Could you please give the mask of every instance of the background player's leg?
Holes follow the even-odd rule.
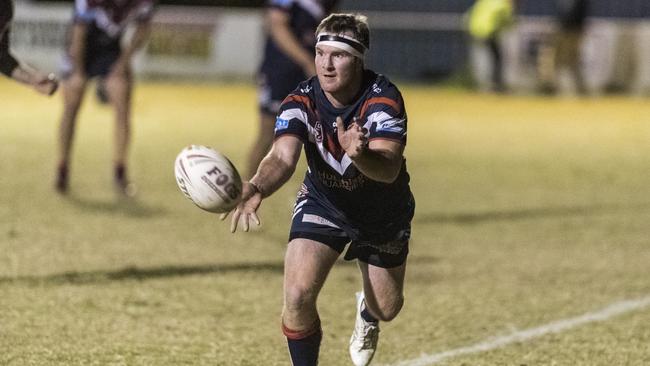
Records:
[[[67,190],[68,182],[68,168],[77,115],[82,101],[87,82],[87,78],[77,75],[73,75],[62,82],[63,100],[64,104],[59,131],[59,160],[57,168],[56,187],[58,191],[63,193]]]
[[[305,239],[294,239],[288,245],[285,260],[284,289],[284,304],[282,316],[283,330],[286,336],[293,366],[312,366],[317,364],[320,343],[322,335],[316,304],[317,297],[326,279],[329,272],[339,256],[338,252],[327,246],[316,241]]]
[[[249,156],[247,177],[250,178],[256,173],[258,165],[268,152],[273,142],[274,137],[275,115],[269,113],[261,110],[260,114],[258,130],[258,134],[250,150]]]
[[[114,157],[115,177],[115,182],[118,188],[126,192],[128,182],[126,174],[127,156],[130,139],[130,120],[131,104],[132,78],[130,70],[124,73],[116,74],[111,74],[106,81],[106,88],[115,113],[115,134],[114,138],[115,144]]]

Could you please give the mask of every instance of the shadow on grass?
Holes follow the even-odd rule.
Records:
[[[30,286],[57,285],[75,285],[98,284],[120,281],[142,281],[176,277],[203,275],[224,274],[240,272],[268,273],[279,276],[283,276],[284,262],[252,262],[246,263],[216,264],[189,266],[167,266],[151,268],[140,268],[133,266],[111,271],[65,272],[56,274],[37,276],[0,277],[0,285],[7,284],[22,284]],[[409,264],[424,264],[438,261],[437,258],[424,256],[409,258]],[[356,261],[343,261],[341,256],[336,265],[347,266],[356,266]]]
[[[131,217],[147,217],[162,216],[167,212],[161,207],[156,207],[148,206],[138,202],[136,198],[118,197],[112,200],[89,199],[89,198],[72,194],[65,196],[65,199],[73,205],[78,207],[86,211],[91,211],[112,214],[119,214]]]
[[[259,262],[257,263],[245,263],[223,264],[188,266],[168,266],[149,268],[127,267],[113,271],[66,272],[57,274],[37,276],[0,277],[0,284],[22,284],[34,286],[44,285],[85,284],[98,284],[119,281],[127,281],[134,280],[141,281],[165,278],[199,275],[224,274],[235,272],[269,272],[282,275],[283,271],[283,262]]]
[[[434,213],[415,214],[414,223],[419,223],[423,224],[432,223],[473,224],[495,221],[511,221],[535,219],[568,217],[589,216],[614,213],[628,211],[640,211],[650,209],[650,204],[644,203],[639,204],[619,205],[600,205],[576,207],[551,207],[524,209],[507,211],[490,211],[475,213],[458,213],[454,214]]]

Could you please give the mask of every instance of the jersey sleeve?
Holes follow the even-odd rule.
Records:
[[[401,94],[396,87],[389,85],[381,89],[387,89],[368,99],[363,106],[361,118],[369,132],[368,139],[384,139],[393,140],[405,145],[407,133],[407,117],[403,101]]]
[[[273,8],[281,10],[286,11],[288,12],[295,1],[296,0],[267,0],[267,7],[269,8]]]
[[[293,93],[285,98],[280,107],[275,125],[275,138],[285,135],[293,135],[298,137],[301,141],[306,142],[309,136],[308,122],[309,118],[309,106],[310,102],[308,97],[303,94],[293,94]]]
[[[74,22],[81,23],[89,23],[93,21],[96,15],[96,9],[94,5],[88,0],[75,0],[74,18]]]
[[[147,1],[143,1],[136,7],[135,12],[135,22],[146,22],[150,21],[153,16],[154,12],[154,5],[153,1]]]

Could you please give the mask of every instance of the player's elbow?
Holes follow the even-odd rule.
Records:
[[[386,168],[379,171],[371,177],[374,180],[381,183],[390,184],[394,183],[397,179],[399,175],[400,170],[398,169],[390,168],[386,167]]]
[[[394,183],[397,179],[399,177],[402,166],[402,161],[401,159],[398,161],[392,162],[383,170],[379,181],[383,183],[390,184]]]

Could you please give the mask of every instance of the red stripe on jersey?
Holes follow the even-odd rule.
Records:
[[[368,107],[374,104],[385,104],[389,106],[399,113],[401,113],[401,108],[397,101],[386,97],[375,97],[367,100],[363,105],[361,109],[360,117],[363,119],[366,118],[365,113]]]
[[[336,135],[325,134],[323,144],[327,151],[329,151],[336,160],[340,162],[345,154],[345,152],[338,141],[338,140],[335,141],[334,139]]]
[[[300,95],[290,94],[283,100],[282,104],[289,103],[287,102],[293,101],[302,104],[307,110],[309,112],[313,115],[315,114],[313,109],[311,106],[312,104],[310,99],[306,96]]]

